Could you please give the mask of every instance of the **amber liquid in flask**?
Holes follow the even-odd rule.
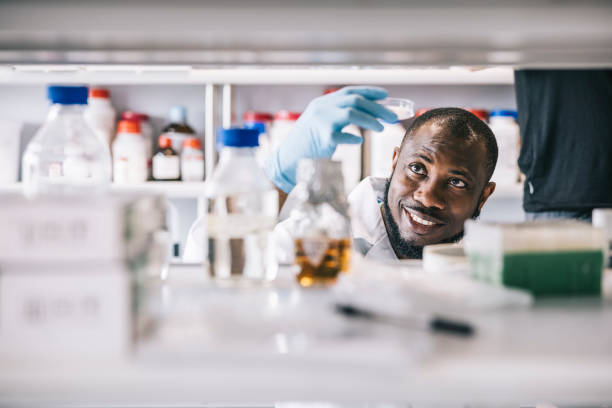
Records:
[[[340,273],[349,271],[351,246],[351,242],[350,238],[335,239],[309,239],[300,238],[295,240],[295,246],[296,264],[300,267],[300,271],[297,276],[297,280],[300,285],[304,287],[317,286],[327,286],[335,283]]]

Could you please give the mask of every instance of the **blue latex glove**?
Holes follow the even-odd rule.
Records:
[[[373,101],[383,99],[387,96],[387,91],[378,87],[353,86],[343,88],[333,93],[313,99],[295,124],[291,132],[265,162],[265,172],[277,187],[288,193],[292,190],[296,183],[297,166],[300,159],[307,158],[331,158],[339,143],[359,144],[363,141],[361,137],[342,132],[343,128],[350,124],[375,131],[382,131],[383,127],[376,119],[381,119],[389,123],[397,122],[397,116],[391,111]]]

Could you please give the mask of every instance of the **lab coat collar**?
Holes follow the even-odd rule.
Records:
[[[391,260],[398,259],[391,245],[381,213],[381,205],[384,199],[384,194],[386,178],[367,177],[358,184],[348,196],[348,201],[350,206],[353,234],[354,248],[368,259],[377,260]]]

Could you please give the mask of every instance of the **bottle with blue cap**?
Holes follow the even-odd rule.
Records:
[[[29,196],[35,196],[41,194],[61,194],[98,193],[108,190],[111,179],[111,159],[108,145],[87,123],[83,114],[87,103],[88,89],[84,86],[48,86],[48,97],[52,105],[44,122],[25,150],[22,162],[22,172],[24,193]]]
[[[499,186],[508,185],[514,185],[518,184],[520,177],[520,171],[518,166],[518,162],[520,147],[520,132],[519,127],[516,121],[517,116],[517,112],[513,110],[501,109],[491,111],[489,119],[489,125],[496,137],[498,148],[498,161],[492,178]]]
[[[208,252],[206,265],[211,277],[216,280],[251,282],[269,281],[276,277],[278,267],[272,240],[272,232],[275,226],[278,209],[278,194],[274,187],[258,164],[256,158],[256,149],[258,145],[259,133],[256,129],[239,128],[219,129],[217,136],[223,143],[219,162],[212,175],[207,187],[208,210],[206,226],[208,238],[206,248]]]

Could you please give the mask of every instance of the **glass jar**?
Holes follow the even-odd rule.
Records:
[[[295,262],[300,269],[297,278],[298,283],[303,287],[316,286],[324,286],[335,283],[340,273],[349,271],[351,246],[351,240],[350,219],[348,213],[348,204],[345,195],[341,163],[328,159],[304,159],[299,162],[297,177],[298,181],[296,193],[300,202],[293,210],[290,218],[292,222],[290,228],[294,240]]]

